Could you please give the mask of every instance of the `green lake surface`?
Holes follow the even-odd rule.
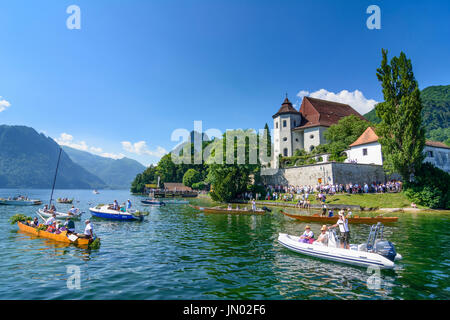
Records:
[[[394,270],[381,270],[380,289],[369,289],[367,282],[372,273],[364,268],[313,258],[289,251],[277,243],[278,232],[298,235],[302,233],[306,224],[293,220],[278,213],[279,208],[273,208],[273,212],[259,216],[215,214],[202,214],[186,205],[168,205],[164,207],[143,207],[150,213],[143,222],[120,222],[92,219],[94,231],[101,239],[101,249],[90,250],[35,237],[18,231],[18,226],[9,224],[9,218],[18,212],[32,216],[38,207],[0,206],[0,272],[0,299],[450,299],[450,213],[391,213],[399,217],[399,222],[385,226],[385,237],[394,243],[397,250],[403,257]],[[85,212],[82,218],[90,218],[89,207],[102,203],[112,203],[116,198],[121,204],[129,198],[137,208],[142,197],[130,195],[129,191],[99,190],[100,194],[94,195],[91,190],[56,190],[53,198],[64,197],[75,198],[74,204]],[[51,190],[12,190],[0,189],[0,198],[21,194],[47,202]],[[352,243],[366,242],[370,225],[350,225]],[[80,267],[80,289],[68,289],[73,266]],[[192,204],[211,205],[208,200],[191,199]],[[317,235],[322,224],[310,223],[312,229]],[[58,211],[67,211],[71,206],[57,204]],[[84,222],[76,222],[77,230],[82,233]]]

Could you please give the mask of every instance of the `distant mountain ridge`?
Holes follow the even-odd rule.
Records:
[[[37,132],[32,128],[24,126],[18,126],[0,125],[0,188],[51,188],[52,186],[60,147],[53,139]],[[72,161],[66,152],[62,151],[60,164],[55,187],[61,189],[98,189],[107,187],[104,181]]]
[[[128,189],[137,174],[142,172],[146,168],[142,164],[135,160],[127,158],[114,159],[103,157],[65,146],[62,146],[63,149],[73,161],[91,173],[97,176],[108,185],[109,188],[118,189]]]
[[[450,145],[450,85],[443,85],[439,86],[431,86],[426,88],[421,91],[421,98],[424,108],[422,112],[423,122],[426,132],[426,137],[429,139],[443,142]],[[378,123],[382,120],[377,117],[375,108],[364,115],[366,119],[374,123]]]

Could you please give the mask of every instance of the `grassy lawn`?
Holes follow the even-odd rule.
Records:
[[[335,204],[358,205],[365,208],[400,208],[411,207],[411,201],[402,193],[386,193],[382,194],[337,194],[333,196],[326,196],[326,203],[331,205]],[[320,203],[315,199],[315,194],[309,197],[311,204],[316,204]],[[296,203],[297,200],[289,202],[282,201],[264,200],[266,202],[292,203]],[[427,208],[423,207],[417,206],[420,208]]]

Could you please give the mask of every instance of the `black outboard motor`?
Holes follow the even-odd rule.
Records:
[[[394,261],[397,253],[396,252],[394,245],[389,241],[383,239],[376,242],[375,245],[374,251],[392,261]]]

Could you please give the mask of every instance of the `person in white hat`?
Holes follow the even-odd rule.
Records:
[[[343,248],[348,249],[350,248],[349,244],[350,238],[350,233],[348,225],[348,220],[344,215],[343,211],[342,209],[339,213],[339,219],[336,224],[335,224],[329,228],[335,228],[333,227],[339,226],[340,234],[340,247]]]
[[[92,239],[93,237],[93,228],[91,224],[89,219],[88,219],[86,220],[85,221],[85,229],[83,234],[77,234],[78,237],[83,238],[88,238]]]
[[[321,229],[321,233],[318,238],[314,243],[314,244],[318,244],[327,246],[328,244],[328,234],[326,233],[327,229],[327,226],[325,225],[323,225]]]

